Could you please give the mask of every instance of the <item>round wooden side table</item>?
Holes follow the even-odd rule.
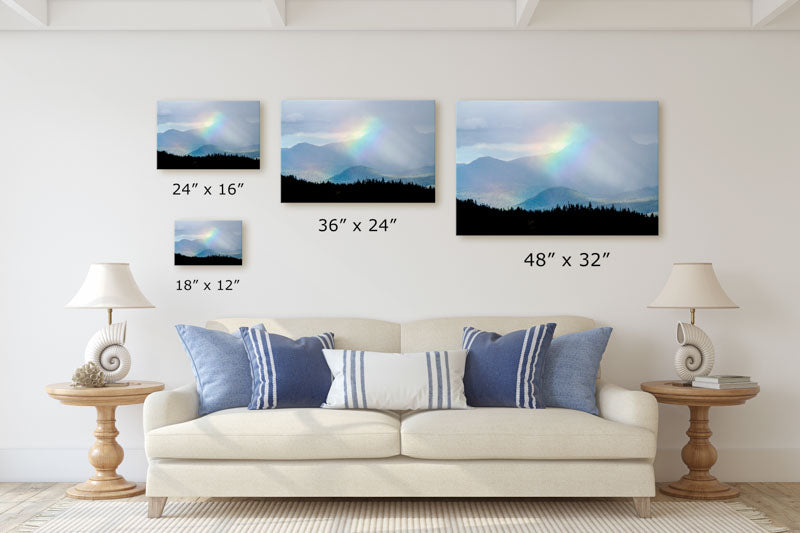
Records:
[[[164,389],[164,383],[148,381],[131,381],[126,385],[95,388],[72,387],[70,383],[59,383],[46,386],[46,390],[49,395],[67,405],[94,406],[97,412],[97,424],[94,435],[97,439],[89,451],[89,461],[96,471],[87,481],[69,488],[66,493],[69,497],[90,500],[123,498],[139,495],[145,492],[145,485],[129,482],[115,471],[124,458],[124,449],[116,442],[116,437],[119,433],[115,425],[115,411],[117,406],[143,403],[146,397],[150,394]]]
[[[641,389],[654,395],[659,403],[689,406],[690,415],[690,426],[687,432],[690,441],[683,447],[681,455],[690,472],[678,480],[660,489],[663,493],[672,496],[691,499],[716,500],[735,498],[739,495],[739,490],[717,480],[710,472],[711,467],[716,463],[718,455],[716,450],[709,440],[712,434],[709,425],[709,409],[713,406],[722,406],[739,405],[756,396],[761,389],[757,387],[740,389],[708,389],[685,386],[680,381],[655,381],[641,383]]]

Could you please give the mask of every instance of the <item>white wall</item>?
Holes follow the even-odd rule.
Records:
[[[760,396],[745,406],[712,409],[713,441],[721,451],[715,473],[728,480],[800,480],[799,374],[797,201],[800,196],[798,149],[800,114],[800,33],[552,33],[542,32],[360,33],[336,32],[212,33],[6,33],[0,33],[0,221],[3,237],[0,264],[0,480],[80,480],[90,473],[86,458],[95,416],[91,409],[63,406],[45,395],[44,384],[70,379],[89,336],[105,322],[104,312],[63,309],[80,284],[90,261],[131,261],[136,279],[158,309],[118,311],[115,318],[129,321],[128,344],[134,358],[131,378],[162,380],[171,388],[191,380],[190,367],[172,325],[231,315],[362,316],[402,321],[443,315],[568,313],[586,315],[616,328],[604,365],[605,377],[635,389],[641,381],[673,377],[674,323],[689,313],[644,309],[661,287],[674,260],[711,260],[739,310],[698,312],[698,322],[716,341],[719,372],[751,373],[763,386]],[[658,99],[661,103],[661,235],[657,237],[455,237],[455,109],[458,99]],[[433,205],[280,205],[279,200],[279,112],[281,98],[434,98],[437,102],[437,203]],[[261,99],[264,161],[260,172],[160,172],[155,170],[155,101],[169,98]],[[246,267],[181,269],[172,266],[172,225],[175,218],[241,218],[245,224]],[[662,406],[658,478],[678,477],[688,413],[684,407]],[[532,269],[522,262],[528,251],[611,251],[611,258],[602,269]],[[120,471],[134,480],[145,477],[140,405],[118,409],[120,440],[129,456]],[[317,233],[317,218],[330,217],[398,217],[397,227],[387,234]],[[172,197],[170,184],[177,179],[211,183],[244,181],[244,193],[232,198]],[[184,276],[205,278],[238,277],[243,281],[234,293],[176,293],[175,281]]]

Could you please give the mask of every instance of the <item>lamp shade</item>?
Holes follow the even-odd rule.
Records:
[[[721,286],[716,276],[711,263],[675,263],[668,279],[662,291],[648,307],[653,308],[694,308],[698,309],[707,308],[739,308],[725,292]]]
[[[128,263],[96,263],[90,265],[86,278],[77,293],[65,307],[70,308],[101,308],[105,309],[126,308],[153,308],[154,306],[141,292],[133,277]]]

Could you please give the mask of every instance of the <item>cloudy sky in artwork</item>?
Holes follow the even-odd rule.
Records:
[[[175,221],[175,243],[182,240],[201,241],[207,249],[218,251],[241,250],[242,246],[242,221],[206,220],[202,221]]]
[[[307,143],[319,146],[332,143],[347,142],[352,143],[355,149],[359,149],[359,144],[379,144],[386,139],[385,133],[391,131],[392,138],[433,133],[435,126],[434,102],[422,100],[394,101],[367,100],[287,100],[282,103],[282,129],[281,148],[289,148],[300,143]]]
[[[480,157],[488,156],[506,161],[522,157],[537,156],[585,157],[593,155],[587,150],[595,139],[603,139],[606,143],[628,140],[645,145],[658,143],[658,102],[645,101],[463,101],[458,103],[457,132],[457,163],[469,163]]]

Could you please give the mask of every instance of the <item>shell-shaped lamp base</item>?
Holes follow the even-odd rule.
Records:
[[[124,345],[126,336],[126,321],[109,325],[95,333],[87,345],[84,358],[86,362],[93,362],[104,370],[106,382],[117,382],[126,377],[130,369],[131,363],[131,357]]]
[[[714,365],[715,354],[713,345],[708,336],[704,331],[695,325],[683,322],[679,322],[677,326],[677,341],[680,346],[675,355],[675,369],[680,378],[685,381],[691,381],[694,377],[709,375]]]

